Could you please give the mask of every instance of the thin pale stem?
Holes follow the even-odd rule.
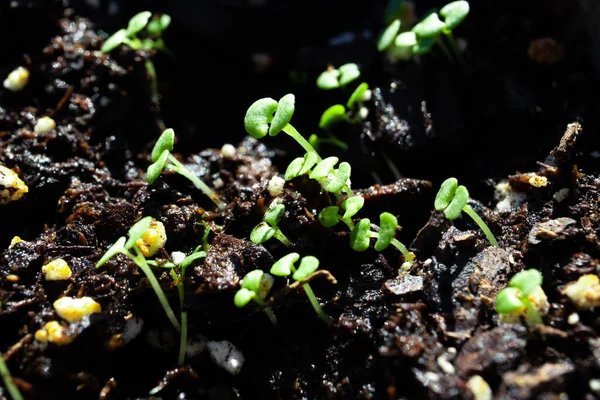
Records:
[[[186,311],[181,311],[181,328],[180,343],[178,361],[178,365],[183,365],[185,361],[186,352],[187,348],[188,328],[188,316]]]
[[[451,54],[448,48],[443,42],[441,37],[438,37],[436,41],[449,61],[453,63],[454,61],[454,59]]]
[[[317,156],[317,162],[323,161],[318,153],[310,143],[290,124],[287,124],[283,129],[284,132],[290,136],[307,152],[314,152]]]
[[[399,241],[397,239],[393,238],[390,243],[393,246],[397,249],[403,254],[404,260],[404,261],[408,262],[412,264],[412,262],[415,258],[416,257],[414,253],[409,251],[404,244],[403,244]],[[369,237],[374,238],[379,238],[379,233],[377,232],[371,232],[373,231],[369,232]]]
[[[260,297],[256,296],[255,296],[253,300],[260,306],[263,307],[264,312],[268,317],[273,326],[277,329],[278,325],[277,319],[272,310],[270,307],[264,307],[265,303]]]
[[[461,66],[464,67],[465,63],[464,58],[463,58],[457,43],[454,37],[452,32],[449,32],[445,34],[452,48],[454,54],[455,54],[456,58]]]
[[[386,153],[382,152],[380,153],[387,165],[391,171],[396,181],[400,180],[402,177],[401,173],[393,162],[387,155]]]
[[[293,245],[293,243],[283,234],[279,228],[277,228],[277,230],[275,234],[274,233],[274,237],[287,247],[292,247]]]
[[[0,375],[3,381],[8,392],[14,400],[24,400],[18,388],[14,382],[9,370],[5,362],[2,354],[0,352]]]
[[[348,145],[344,142],[341,140],[330,134],[328,138],[320,138],[318,139],[319,143],[331,144],[343,150],[347,150],[348,149]]]
[[[484,233],[489,242],[495,247],[499,247],[499,246],[494,236],[489,228],[485,223],[478,215],[469,205],[465,205],[462,210],[469,215],[480,228]]]
[[[346,219],[343,219],[339,214],[338,216],[338,220],[344,223],[348,227],[350,231],[352,231],[354,227],[354,223],[353,222],[350,218]]]
[[[526,318],[528,325],[531,325],[542,324],[543,322],[540,315],[539,314],[538,310],[532,305],[528,298],[524,297],[520,299],[525,306],[527,312],[526,317]]]
[[[159,97],[158,88],[157,76],[155,67],[151,60],[147,60],[145,63],[146,73],[150,76],[151,80],[152,99],[156,103],[160,102],[159,101]]]
[[[322,309],[316,297],[309,284],[307,283],[302,286],[311,304],[318,315],[324,322],[328,324],[332,324],[333,322],[332,318],[325,313]]]
[[[123,253],[127,256],[143,271],[151,285],[151,286],[155,293],[168,318],[173,325],[177,332],[181,332],[181,327],[170,305],[166,296],[152,270],[147,263],[145,258],[139,249],[137,245],[134,245],[135,255],[128,252]]]
[[[167,160],[171,163],[171,169],[187,178],[193,183],[195,187],[202,191],[206,196],[210,198],[217,207],[221,210],[225,209],[226,205],[222,202],[218,195],[214,191],[187,168],[181,163],[170,153]]]

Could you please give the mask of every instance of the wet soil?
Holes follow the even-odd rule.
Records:
[[[0,351],[25,399],[84,399],[169,398],[190,399],[269,398],[478,399],[498,398],[591,399],[600,397],[600,326],[596,309],[577,307],[562,290],[583,275],[599,275],[600,183],[597,92],[600,87],[592,14],[586,1],[478,1],[456,35],[465,40],[465,66],[448,60],[437,50],[415,62],[392,64],[375,49],[386,2],[300,1],[230,2],[124,2],[16,0],[0,5],[0,29],[6,38],[0,77],[22,64],[31,71],[30,81],[21,92],[0,89],[0,164],[14,170],[30,189],[21,199],[0,206]],[[315,215],[333,200],[305,176],[287,182],[281,195],[272,196],[267,185],[301,149],[286,136],[258,140],[244,136],[243,119],[247,107],[258,98],[295,92],[297,109],[292,122],[305,137],[317,131],[320,114],[332,104],[345,102],[351,91],[320,92],[313,82],[326,65],[356,62],[373,91],[364,123],[337,125],[332,132],[349,145],[345,150],[323,144],[320,154],[338,156],[352,165],[352,188],[366,199],[360,215],[376,221],[383,210],[398,216],[401,227],[396,236],[416,254],[414,265],[406,267],[398,250],[353,252],[345,229],[322,227]],[[170,259],[174,251],[189,254],[208,237],[208,254],[187,270],[183,308],[189,316],[189,353],[183,365],[176,364],[179,340],[142,271],[129,259],[119,255],[97,270],[94,263],[144,215],[164,223],[168,241],[155,258]],[[317,318],[300,286],[277,279],[268,302],[279,322],[276,328],[258,307],[235,308],[233,298],[243,276],[253,269],[269,270],[275,260],[292,251],[319,258],[322,272],[309,281],[332,325]],[[522,321],[503,323],[494,310],[495,297],[517,271],[539,269],[550,307],[542,325],[529,327]],[[173,56],[120,48],[107,56],[99,51],[104,39],[142,9],[172,14],[174,22],[164,36]],[[166,171],[151,186],[144,180],[153,143],[166,126],[176,129],[175,156],[215,190],[227,205],[222,211],[183,177]],[[452,175],[471,190],[470,206],[486,221],[501,246],[492,248],[476,225],[465,216],[451,222],[433,210],[433,199],[441,181]],[[49,321],[61,321],[52,304],[61,296],[92,297],[103,310],[65,326],[69,344],[41,343],[34,334]],[[291,250],[274,239],[257,246],[248,237],[276,196],[287,208],[279,227],[293,244]],[[240,374],[233,374],[215,364],[205,345],[226,340],[244,355]],[[59,257],[69,264],[73,275],[65,281],[46,281],[40,267]],[[162,268],[154,271],[177,316],[180,310],[176,281]],[[157,65],[161,103],[153,102],[144,63],[151,57]],[[52,116],[57,128],[41,135],[32,129],[40,116]],[[444,2],[427,1],[415,8],[418,15]],[[225,142],[237,146],[233,157],[219,150]],[[9,398],[0,382],[0,399]]]

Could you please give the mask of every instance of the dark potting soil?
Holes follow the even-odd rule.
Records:
[[[561,290],[582,276],[599,273],[600,189],[597,92],[600,88],[589,5],[586,1],[472,1],[470,15],[456,34],[466,40],[465,66],[448,60],[438,51],[411,62],[391,64],[375,48],[386,2],[303,1],[231,2],[120,2],[16,0],[0,5],[0,29],[5,39],[0,77],[22,64],[32,72],[28,85],[19,93],[0,88],[0,163],[16,172],[30,189],[22,199],[1,206],[0,255],[0,350],[22,394],[28,399],[151,398],[210,399],[233,398],[485,398],[488,386],[496,398],[595,398],[600,370],[599,316],[594,309],[578,308]],[[332,104],[345,102],[351,91],[319,92],[313,81],[330,64],[337,65],[356,61],[373,91],[366,122],[336,125],[332,133],[349,144],[346,151],[323,144],[320,154],[338,156],[352,165],[352,187],[366,199],[361,215],[376,223],[383,210],[399,216],[398,238],[417,254],[413,265],[405,268],[398,250],[352,252],[348,231],[323,227],[316,215],[332,201],[314,181],[302,176],[286,183],[281,199],[287,210],[279,226],[293,244],[291,250],[274,239],[258,246],[248,239],[273,199],[267,183],[301,152],[286,135],[258,140],[244,136],[243,119],[247,107],[257,98],[295,93],[297,109],[292,122],[305,137],[318,130],[319,115]],[[175,251],[191,254],[209,229],[207,257],[189,267],[184,283],[190,342],[197,351],[177,366],[178,338],[142,271],[126,257],[116,256],[98,270],[93,266],[109,247],[144,215],[164,223],[168,241],[155,257],[168,260]],[[268,271],[275,261],[292,251],[318,257],[323,272],[312,277],[310,284],[333,323],[328,326],[316,316],[301,288],[278,278],[267,302],[279,321],[276,329],[256,307],[235,308],[233,298],[243,276],[254,268]],[[495,297],[517,271],[531,268],[541,271],[549,306],[543,325],[502,324],[494,310]],[[144,9],[172,14],[174,20],[164,36],[173,56],[120,48],[105,56],[99,50],[107,35],[124,26],[132,15]],[[175,154],[228,204],[223,212],[182,177],[166,171],[150,186],[144,179],[154,141],[166,126],[176,129]],[[464,216],[450,223],[431,207],[440,182],[452,175],[471,190],[470,204],[488,224],[501,245],[492,248],[476,225]],[[61,296],[92,297],[103,311],[64,325],[69,344],[41,343],[34,334],[48,322],[60,320],[52,304]],[[228,341],[244,355],[241,373],[233,375],[215,364],[205,346],[208,341]],[[40,267],[61,257],[73,270],[68,281],[46,281]],[[154,271],[179,316],[177,283],[164,269]],[[153,103],[144,63],[151,57],[157,66],[161,102]],[[41,135],[32,130],[38,118],[47,114],[57,122],[56,129]],[[542,54],[528,52],[533,41],[553,38]],[[417,16],[446,2],[424,1],[416,6]],[[225,142],[237,145],[235,156],[226,158],[220,148]],[[512,191],[494,198],[496,186],[502,183]],[[345,32],[353,34],[353,41],[329,40]],[[0,382],[0,398],[9,396]],[[24,240],[8,246],[15,235]]]

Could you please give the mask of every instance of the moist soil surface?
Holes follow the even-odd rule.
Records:
[[[597,94],[600,90],[593,29],[594,12],[586,1],[473,1],[470,14],[455,34],[464,45],[463,64],[446,58],[438,47],[419,59],[394,64],[377,51],[376,40],[384,25],[385,2],[306,1],[150,2],[16,0],[0,4],[0,26],[4,39],[0,77],[23,65],[31,72],[29,82],[21,92],[0,88],[0,164],[15,171],[29,189],[22,198],[0,205],[0,350],[18,388],[26,399],[108,399],[351,398],[398,399],[494,398],[593,399],[600,395],[599,286],[588,288],[585,302],[575,302],[563,292],[570,283],[599,272],[600,183]],[[346,227],[325,228],[316,217],[320,210],[336,201],[305,175],[286,182],[282,194],[272,195],[267,186],[303,150],[285,134],[259,140],[246,136],[243,124],[246,108],[259,98],[295,93],[297,107],[292,123],[305,137],[318,131],[320,114],[332,104],[345,103],[353,88],[322,92],[314,84],[320,71],[348,62],[357,62],[372,92],[364,122],[336,124],[331,133],[347,144],[346,150],[322,143],[320,153],[352,164],[352,188],[366,200],[360,216],[376,223],[384,210],[397,216],[401,227],[395,236],[417,256],[407,265],[397,249],[352,251]],[[168,241],[152,258],[161,263],[204,244],[207,255],[190,265],[183,280],[184,300],[180,308],[176,279],[163,267],[153,271],[176,314],[188,311],[188,349],[183,365],[177,363],[180,335],[174,330],[143,272],[127,257],[117,256],[98,269],[95,262],[136,222],[147,215],[163,223]],[[315,314],[301,285],[278,277],[266,301],[278,320],[276,328],[256,303],[237,309],[232,300],[245,274],[256,268],[268,272],[275,261],[291,252],[318,257],[321,271],[310,277],[310,285],[332,322],[328,325]],[[163,36],[172,54],[130,50],[125,45],[107,55],[99,51],[105,39],[143,9],[171,14],[174,20]],[[542,324],[528,324],[525,318],[500,318],[494,308],[496,295],[516,272],[536,268],[543,276]],[[227,206],[221,211],[185,178],[167,170],[150,186],[145,180],[152,147],[164,128],[175,128],[175,156],[216,192]],[[452,175],[470,190],[469,204],[488,225],[500,244],[495,248],[466,214],[451,222],[432,207],[440,183]],[[275,239],[256,245],[248,237],[276,197],[287,209],[278,227],[293,244],[288,248]],[[102,310],[69,324],[57,314],[53,303],[62,296],[93,298]],[[67,280],[49,281],[42,272],[42,266],[61,257],[73,272]],[[63,343],[41,341],[36,333],[50,321],[59,321],[67,338]],[[240,368],[232,373],[218,364],[210,348],[220,341]],[[155,103],[144,64],[151,58],[157,67],[160,101]],[[57,128],[37,134],[33,127],[41,116],[52,116]],[[414,7],[417,17],[445,3],[426,0]],[[235,154],[220,150],[224,143],[235,144]],[[10,398],[2,382],[0,398]]]

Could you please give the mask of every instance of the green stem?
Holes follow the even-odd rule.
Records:
[[[287,124],[283,129],[284,132],[290,136],[307,152],[314,152],[317,156],[317,162],[323,161],[318,153],[310,143],[290,124]]]
[[[416,257],[414,253],[409,251],[401,242],[394,238],[393,238],[390,243],[393,246],[397,249],[403,254],[404,260],[404,261],[408,262],[412,264],[412,262],[415,258]],[[370,231],[369,233],[369,237],[374,238],[379,238],[379,233],[377,232]]]
[[[384,160],[394,176],[395,180],[397,181],[401,179],[402,177],[401,173],[393,162],[387,155],[386,153],[382,152],[380,153]]]
[[[224,210],[226,206],[221,200],[218,195],[214,191],[187,168],[181,163],[170,153],[167,160],[171,163],[172,170],[182,175],[191,181],[194,185],[194,186],[200,190],[213,201],[213,202],[220,210]]]
[[[485,223],[478,215],[469,205],[465,205],[462,210],[469,215],[480,228],[484,233],[486,237],[493,246],[498,247],[499,246],[494,236],[489,228]]]
[[[350,218],[346,219],[343,219],[338,213],[338,220],[344,223],[348,227],[350,231],[352,231],[354,227],[354,223],[353,222]]]
[[[283,234],[279,228],[277,228],[277,230],[275,234],[274,233],[274,237],[287,247],[292,247],[293,245],[293,243]]]
[[[455,54],[456,58],[461,66],[464,67],[465,63],[464,58],[463,58],[457,43],[454,37],[452,32],[445,33],[445,34],[452,48],[454,54]]]
[[[342,150],[346,150],[348,149],[348,145],[344,142],[336,137],[330,134],[328,138],[319,138],[318,141],[320,143],[330,144],[335,146],[341,149]]]
[[[521,301],[525,306],[527,313],[526,318],[528,326],[530,326],[530,324],[536,325],[537,324],[542,324],[543,322],[540,315],[536,308],[532,305],[527,296],[520,298]]]
[[[183,365],[185,361],[186,349],[187,349],[188,327],[188,320],[187,311],[181,311],[181,329],[180,342],[178,362],[179,365]]]
[[[145,62],[145,66],[147,74],[151,77],[151,82],[152,98],[155,103],[159,103],[159,98],[157,78],[156,70],[154,65],[150,59]]]
[[[264,307],[265,303],[260,297],[256,296],[255,296],[253,300],[260,306],[263,307],[263,310],[268,317],[273,326],[276,328],[278,327],[278,323],[276,318],[271,308],[269,307]]]
[[[439,45],[447,59],[452,63],[454,62],[454,59],[451,54],[448,48],[443,42],[441,39],[441,37],[439,37],[436,39],[436,43]]]
[[[8,392],[12,396],[13,400],[24,400],[18,388],[14,382],[9,370],[4,360],[2,353],[0,353],[0,374]]]
[[[316,297],[309,284],[307,283],[302,285],[303,288],[311,304],[318,315],[327,325],[332,324],[333,322],[332,318],[327,315],[322,309]]]
[[[151,285],[151,286],[155,293],[169,320],[170,320],[177,332],[181,332],[181,327],[175,316],[175,315],[167,299],[165,294],[160,285],[151,268],[147,263],[145,258],[136,244],[133,247],[135,251],[135,256],[127,251],[123,253],[127,256],[143,271]]]

